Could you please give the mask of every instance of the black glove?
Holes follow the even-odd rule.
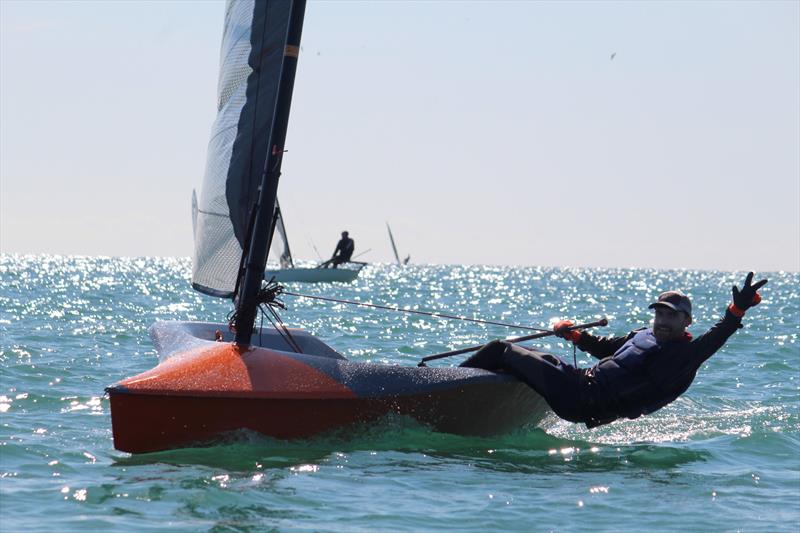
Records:
[[[733,303],[736,308],[742,312],[756,305],[761,301],[761,296],[756,292],[769,281],[765,279],[759,281],[753,285],[751,285],[754,273],[750,272],[745,279],[742,289],[740,291],[735,285],[732,287],[733,299]]]

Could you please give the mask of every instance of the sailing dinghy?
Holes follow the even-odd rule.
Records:
[[[541,397],[513,377],[476,369],[452,367],[402,367],[350,361],[319,339],[305,331],[278,327],[259,329],[254,327],[258,308],[275,304],[281,287],[262,284],[275,222],[275,206],[306,0],[232,0],[227,4],[221,55],[218,112],[209,143],[207,168],[196,209],[192,282],[194,289],[209,295],[233,299],[236,309],[231,323],[158,322],[150,330],[161,361],[155,368],[108,386],[115,448],[134,454],[201,444],[242,428],[282,439],[302,438],[355,424],[369,423],[386,415],[408,416],[439,431],[472,435],[488,435],[506,432],[540,420],[550,411]]]
[[[277,256],[280,264],[280,269],[267,269],[264,276],[265,280],[273,280],[279,282],[350,282],[356,279],[360,271],[367,263],[352,261],[344,264],[337,268],[325,268],[321,265],[313,268],[305,268],[296,266],[290,249],[282,211],[276,199],[274,219],[275,223],[275,233],[279,238],[273,238],[271,248],[273,256]]]

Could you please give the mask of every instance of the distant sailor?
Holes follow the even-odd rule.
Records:
[[[349,237],[348,231],[343,231],[341,234],[341,238],[338,243],[332,257],[327,263],[334,268],[338,268],[338,265],[350,261],[354,250],[354,240]]]
[[[510,373],[533,388],[543,397],[558,416],[571,422],[583,423],[589,428],[609,423],[619,418],[633,419],[654,412],[675,400],[688,389],[701,365],[720,348],[737,329],[742,327],[741,320],[747,310],[762,301],[757,290],[767,283],[766,278],[752,285],[753,273],[749,272],[741,290],[733,286],[733,301],[727,308],[723,318],[707,332],[695,339],[685,330],[692,323],[692,306],[689,298],[678,291],[663,292],[649,307],[655,314],[652,328],[642,328],[620,337],[597,337],[585,332],[565,329],[573,325],[571,321],[561,320],[555,326],[556,335],[570,342],[601,361],[590,368],[577,368],[550,354],[523,348],[503,341],[492,341],[460,366]]]
[[[280,268],[283,269],[288,269],[292,267],[291,259],[287,252],[285,252],[280,255],[279,260]]]

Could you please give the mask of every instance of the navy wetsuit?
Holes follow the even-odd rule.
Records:
[[[524,348],[502,341],[493,341],[477,352],[460,366],[509,372],[530,386],[542,396],[558,416],[569,421],[585,423],[590,428],[605,424],[622,417],[633,418],[650,413],[670,403],[688,389],[702,363],[715,353],[741,325],[741,319],[726,311],[725,316],[706,333],[695,339],[687,333],[684,338],[674,341],[658,343],[650,330],[640,329],[621,337],[599,337],[583,332],[576,346],[602,361],[590,368],[577,368],[548,353]]]
[[[347,237],[343,237],[337,244],[332,260],[332,265],[335,269],[340,264],[350,261],[351,258],[354,251],[354,239]]]

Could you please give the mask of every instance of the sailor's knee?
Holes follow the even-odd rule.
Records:
[[[505,350],[508,344],[507,342],[495,339],[486,344],[482,349],[487,350],[497,351],[501,350]]]
[[[524,357],[528,357],[532,356],[534,352],[530,350],[520,346],[504,341],[500,341],[503,351],[503,357],[514,358]]]
[[[495,340],[486,344],[479,350],[459,366],[465,367],[480,368],[494,371],[500,367],[500,360],[506,348],[506,342]]]

